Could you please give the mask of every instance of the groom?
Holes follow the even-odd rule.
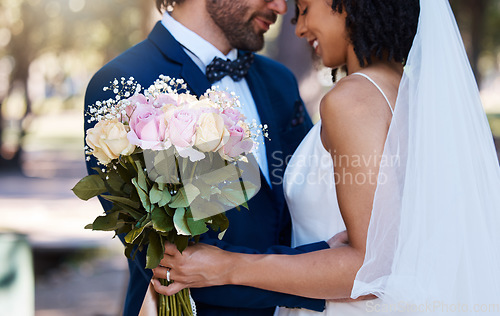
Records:
[[[111,61],[95,74],[88,86],[85,99],[86,106],[114,96],[103,90],[114,78],[133,77],[144,87],[148,87],[161,74],[184,80],[192,94],[201,95],[213,84],[236,93],[240,98],[243,112],[249,121],[255,120],[268,125],[270,139],[263,140],[266,146],[260,146],[256,154],[260,166],[262,186],[257,195],[249,201],[249,210],[231,210],[226,213],[231,225],[221,241],[215,233],[206,233],[201,241],[230,251],[250,253],[276,253],[295,254],[328,248],[326,243],[322,242],[295,249],[289,247],[291,237],[290,219],[283,195],[282,180],[286,157],[292,154],[312,125],[299,95],[295,78],[285,67],[265,57],[252,53],[263,48],[263,35],[276,20],[277,16],[286,12],[286,0],[177,0],[175,4],[170,0],[155,0],[160,11],[173,4],[173,11],[164,14],[163,19],[156,24],[147,39],[126,51]],[[192,295],[197,305],[198,315],[240,316],[272,315],[276,306],[300,307],[321,311],[324,307],[324,301],[305,298],[240,286],[222,286],[192,290]],[[129,260],[130,278],[123,315],[137,315],[152,275],[151,270],[145,270],[145,254],[140,252],[134,260]],[[236,73],[225,73],[211,62],[216,57],[220,58],[218,65],[228,60],[235,62],[227,67],[238,69]],[[92,158],[87,165],[89,172],[97,164]],[[93,126],[85,119],[85,130]],[[110,205],[102,201],[104,209],[109,209]]]

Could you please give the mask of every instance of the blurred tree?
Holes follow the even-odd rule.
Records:
[[[45,98],[57,97],[64,101],[85,91],[75,89],[64,89],[64,85],[75,76],[75,70],[67,60],[73,60],[73,64],[86,63],[86,80],[103,64],[132,45],[145,38],[152,26],[151,21],[154,17],[154,0],[104,0],[100,1],[82,0],[1,0],[0,6],[0,168],[14,168],[21,169],[21,157],[23,138],[34,113],[32,112],[33,96],[30,92],[35,84],[40,85],[40,80],[30,85],[30,80],[34,77],[40,78],[45,86]],[[34,73],[33,65],[47,56],[52,56],[56,67],[39,67],[35,70],[45,69],[46,73]],[[17,116],[8,115],[12,111],[16,112]]]
[[[500,28],[500,1],[496,0],[450,0],[451,5],[455,13],[459,27],[461,31],[473,71],[479,85],[481,82],[482,78],[489,69],[481,69],[480,64],[480,59],[488,55],[495,59],[500,52],[500,35],[498,31]]]

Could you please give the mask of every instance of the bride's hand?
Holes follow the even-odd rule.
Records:
[[[184,250],[182,255],[174,244],[166,243],[165,248],[164,256],[159,266],[153,269],[154,278],[152,282],[156,292],[166,295],[172,295],[185,288],[192,288],[203,287],[227,284],[225,278],[229,265],[225,264],[229,262],[229,253],[216,247],[201,243],[191,246]],[[158,279],[167,279],[167,270],[168,274],[170,281],[175,281],[167,286],[163,286]]]
[[[329,239],[327,242],[331,249],[332,248],[337,248],[349,244],[348,233],[347,235],[347,230],[345,230],[343,231],[338,233]]]

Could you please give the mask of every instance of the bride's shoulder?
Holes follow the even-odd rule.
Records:
[[[375,106],[380,102],[385,102],[382,96],[379,97],[374,94],[374,88],[370,82],[361,76],[348,76],[338,81],[336,85],[324,96],[320,104],[320,114],[323,128],[322,137],[324,144],[330,149],[334,149],[338,152],[345,149],[350,150],[354,148],[368,148],[370,144],[383,139],[387,129],[387,124],[384,112],[389,110],[381,106]]]
[[[320,114],[323,121],[342,120],[349,118],[353,116],[358,118],[361,116],[370,115],[370,101],[371,97],[370,82],[359,76],[353,76],[352,75],[340,79],[330,91],[328,91],[322,99],[320,105]]]

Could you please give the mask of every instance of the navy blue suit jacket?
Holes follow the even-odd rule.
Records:
[[[292,74],[283,66],[265,57],[256,55],[255,60],[246,77],[262,122],[268,124],[270,141],[265,140],[270,175],[273,186],[272,190],[261,174],[262,186],[259,192],[249,202],[249,210],[243,209],[239,212],[233,209],[226,213],[231,225],[221,241],[214,233],[209,232],[202,237],[202,241],[233,252],[295,254],[329,248],[325,241],[297,248],[290,248],[290,218],[283,194],[282,184],[283,174],[287,160],[312,126],[299,95],[296,81]],[[111,61],[95,74],[88,86],[85,98],[86,109],[97,101],[109,99],[113,95],[102,90],[114,79],[134,77],[145,89],[161,74],[184,79],[191,93],[201,95],[211,86],[202,72],[168,31],[158,22],[146,40],[129,49]],[[320,311],[324,309],[325,300],[317,300],[241,286],[221,286],[201,289],[192,289],[192,295],[198,305],[198,316],[211,315],[253,315],[272,315],[276,306],[301,307]],[[139,253],[135,260],[129,260],[130,278],[124,310],[124,315],[137,315],[141,305],[152,274],[151,270],[145,270],[145,253]],[[91,169],[97,162],[93,159],[86,163],[90,174],[95,172]],[[88,123],[86,118],[85,129],[92,127],[93,123]],[[109,209],[110,205],[101,200],[105,209]]]

